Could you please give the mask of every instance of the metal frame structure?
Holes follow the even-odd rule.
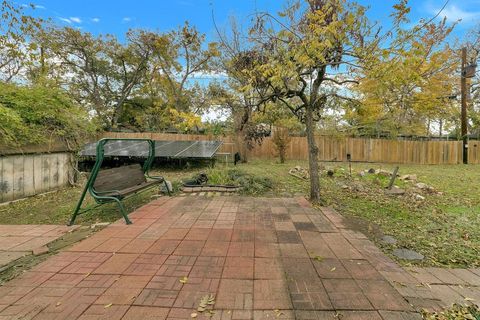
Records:
[[[154,160],[155,156],[155,142],[150,139],[117,138],[106,138],[98,141],[96,149],[96,161],[76,207],[68,225],[73,225],[76,218],[79,215],[106,203],[116,202],[127,224],[131,224],[124,206],[121,201],[134,195],[140,191],[148,189],[156,185],[155,184],[139,190],[128,196],[124,196],[120,194],[119,190],[97,191],[94,186],[98,173],[99,172],[105,156],[104,146],[110,141],[115,140],[131,140],[148,142],[149,146],[149,154],[142,168],[144,173],[147,178],[157,180],[163,180],[168,193],[170,196],[170,190],[164,178],[160,176],[150,176],[149,171]],[[97,205],[82,210],[81,207],[87,193],[87,190],[97,203]],[[118,195],[112,195],[112,193],[118,193]]]

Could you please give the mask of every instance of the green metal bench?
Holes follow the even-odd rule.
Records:
[[[93,209],[105,203],[116,202],[127,224],[132,224],[121,201],[139,192],[163,183],[169,195],[170,195],[169,187],[164,178],[160,176],[150,176],[149,171],[155,157],[155,141],[148,139],[109,139],[111,138],[98,141],[96,149],[96,161],[73,214],[68,225],[72,225],[78,215]],[[136,164],[109,169],[101,170],[100,169],[104,159],[104,149],[106,144],[113,140],[125,140],[146,141],[149,145],[149,154],[143,166]],[[95,199],[97,205],[93,207],[82,209],[81,207],[87,192]]]

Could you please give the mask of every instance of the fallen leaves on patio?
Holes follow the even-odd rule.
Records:
[[[202,312],[206,310],[208,306],[213,306],[215,303],[215,297],[211,294],[207,295],[206,295],[201,298],[197,311]]]
[[[215,303],[215,296],[211,294],[207,294],[201,298],[199,304],[197,308],[198,313],[206,312],[211,318],[215,312],[212,310],[208,310],[206,309],[210,306],[214,307],[213,306]],[[195,318],[199,317],[197,312],[194,312],[190,314],[191,318]]]
[[[274,310],[275,314],[275,315],[277,318],[285,314],[281,311],[277,309]]]
[[[179,282],[183,284],[186,284],[188,280],[189,279],[185,276],[181,278],[180,278]]]
[[[317,256],[315,256],[311,258],[317,261],[321,262],[325,259],[321,256],[315,255]]]

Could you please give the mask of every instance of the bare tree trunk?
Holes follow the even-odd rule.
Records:
[[[243,163],[247,163],[248,159],[247,148],[245,140],[244,133],[242,130],[237,130],[235,133],[235,143],[236,149],[239,152],[241,159],[240,161]]]
[[[439,121],[439,136],[442,137],[443,133],[443,121],[441,118]]]
[[[242,138],[243,143],[242,143],[241,160],[242,163],[247,163],[248,161],[248,149],[246,141],[245,143],[245,138]]]
[[[315,137],[315,124],[313,118],[313,111],[310,106],[306,106],[306,117],[305,121],[309,155],[308,160],[309,160],[310,182],[310,201],[319,203],[320,198],[320,184],[319,177],[318,154],[318,148],[316,144]]]
[[[248,148],[246,138],[246,125],[250,120],[250,116],[251,110],[245,107],[246,108],[242,108],[234,114],[234,119],[235,131],[236,139],[235,137],[236,145],[237,149],[240,154],[242,163],[248,163]]]

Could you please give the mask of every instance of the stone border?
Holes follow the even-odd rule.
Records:
[[[194,187],[191,186],[187,187],[182,187],[179,189],[183,192],[187,193],[206,192],[221,192],[232,193],[240,191],[241,187],[230,187],[210,186],[196,186]]]

